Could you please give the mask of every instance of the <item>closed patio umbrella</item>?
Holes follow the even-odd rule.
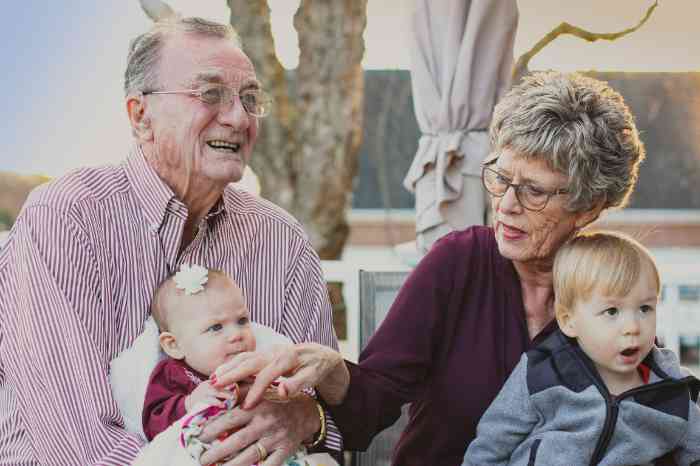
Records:
[[[424,252],[441,236],[454,229],[462,229],[474,224],[484,224],[485,198],[480,180],[480,164],[489,151],[488,128],[494,106],[510,85],[513,60],[513,45],[517,26],[518,12],[515,0],[417,0],[412,20],[413,30],[411,48],[412,59],[411,73],[414,107],[421,134],[418,149],[404,181],[404,186],[416,195],[416,228],[418,248]]]

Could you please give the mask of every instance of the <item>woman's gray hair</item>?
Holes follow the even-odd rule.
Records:
[[[624,207],[638,179],[638,166],[646,155],[633,118],[621,95],[604,82],[575,73],[541,72],[529,76],[508,92],[495,108],[490,130],[490,137],[495,156],[503,149],[508,149],[523,157],[543,159],[551,169],[569,176],[569,200],[566,208],[570,211],[586,211],[602,202],[602,208]]]
[[[156,22],[150,30],[140,35],[131,41],[128,54],[124,85],[125,95],[130,96],[150,89],[156,86],[158,81],[157,70],[163,46],[168,35],[177,32],[215,38],[232,40],[238,47],[242,48],[240,39],[234,28],[230,25],[218,23],[196,17],[186,18],[173,17]]]

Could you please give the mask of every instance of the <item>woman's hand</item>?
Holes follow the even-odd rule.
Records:
[[[326,403],[333,405],[341,403],[348,389],[350,376],[341,354],[329,347],[314,343],[300,343],[302,344],[277,346],[271,351],[263,353],[249,352],[240,354],[218,368],[212,376],[212,382],[215,387],[224,387],[255,375],[255,380],[245,396],[243,409],[250,409],[258,405],[264,397],[266,389],[275,381],[279,382],[277,389],[277,399],[286,400],[296,397],[304,388],[315,387]]]

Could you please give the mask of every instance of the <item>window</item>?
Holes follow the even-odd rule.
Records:
[[[682,365],[687,365],[696,366],[700,365],[700,336],[695,336],[691,337],[687,336],[680,336],[680,357]]]
[[[700,301],[700,286],[696,285],[681,285],[677,288],[679,288],[679,299],[682,301]]]

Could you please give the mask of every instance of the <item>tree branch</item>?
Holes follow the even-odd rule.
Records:
[[[149,18],[156,22],[170,18],[176,16],[175,12],[169,5],[162,1],[158,0],[140,0],[140,4],[142,8]]]
[[[560,36],[564,34],[569,34],[585,40],[589,42],[594,42],[598,40],[604,40],[613,41],[637,30],[646,23],[658,5],[658,0],[655,0],[654,4],[648,8],[645,15],[636,26],[613,33],[597,33],[591,32],[565,22],[563,22],[537,42],[533,48],[520,56],[513,68],[513,82],[515,82],[524,74],[530,60],[545,47]]]

